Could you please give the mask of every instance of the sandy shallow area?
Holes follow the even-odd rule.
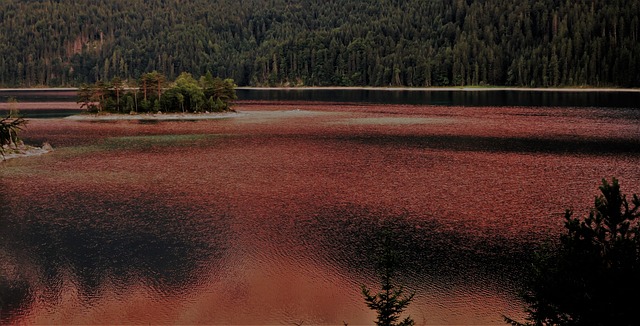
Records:
[[[30,146],[24,149],[18,150],[17,152],[7,153],[6,152],[4,156],[0,156],[0,163],[4,160],[8,160],[18,158],[37,156],[45,154],[54,150],[48,145],[40,147],[32,147]]]
[[[141,114],[80,114],[67,117],[64,119],[71,120],[89,121],[104,120],[196,120],[219,119],[237,117],[245,115],[244,113],[236,112],[227,112],[223,113],[202,113],[198,114],[186,113],[171,113],[167,114],[161,113],[153,114],[149,113]]]

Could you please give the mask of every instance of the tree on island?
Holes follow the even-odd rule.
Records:
[[[237,87],[232,79],[228,79],[214,78],[210,72],[206,72],[208,73],[200,78],[200,85],[203,89],[205,98],[208,102],[208,107],[213,111],[224,111],[229,109],[229,103],[237,98],[235,88]]]
[[[121,94],[124,89],[124,84],[120,77],[114,77],[111,81],[111,87],[115,93],[116,95],[116,108],[119,112],[121,107],[120,96]]]
[[[198,82],[190,73],[182,72],[174,82],[172,87],[171,87],[164,93],[160,99],[160,104],[162,108],[174,108],[179,109],[184,112],[186,111],[193,112],[200,112],[203,108],[205,101],[203,89],[199,86]]]
[[[611,184],[604,180],[599,188],[602,194],[595,198],[595,204],[587,218],[574,218],[571,209],[565,212],[565,227],[567,232],[561,236],[559,246],[550,250],[538,253],[533,265],[533,274],[522,297],[527,305],[528,323],[522,324],[505,316],[505,320],[512,325],[638,325],[638,307],[640,307],[640,283],[638,279],[640,272],[640,200],[635,193],[629,203],[625,195],[621,194],[618,181],[614,177]]]
[[[78,89],[76,102],[81,105],[80,107],[89,111],[98,111],[98,108],[96,104],[96,99],[94,96],[95,93],[93,89],[93,85],[82,84]]]
[[[86,109],[91,112],[99,112],[109,107],[109,102],[113,102],[108,95],[111,88],[111,86],[101,81],[99,81],[92,85],[83,84],[79,87],[77,95],[77,103],[80,104],[80,107]]]

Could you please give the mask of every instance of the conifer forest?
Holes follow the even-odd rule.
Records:
[[[444,86],[475,86],[561,87],[568,86],[610,87],[640,87],[640,1],[634,0],[401,0],[144,0],[5,0],[0,2],[0,87],[72,86],[114,79],[134,80],[151,71],[158,71],[172,81],[186,70],[198,78],[209,71],[220,78],[232,78],[239,86],[396,86],[419,87]]]

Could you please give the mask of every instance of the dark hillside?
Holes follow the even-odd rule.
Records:
[[[112,0],[28,0],[5,0],[0,3],[0,86],[71,86],[113,78],[134,79],[147,72],[157,69],[173,81],[181,71],[188,71],[197,77],[209,70],[219,76],[232,78],[240,85],[447,86],[464,85],[559,86],[609,86],[640,87],[640,2],[633,0],[588,0],[568,1],[546,0],[405,0],[234,0]]]

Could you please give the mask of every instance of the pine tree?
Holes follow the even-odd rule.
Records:
[[[523,296],[528,306],[527,312],[530,325],[638,325],[637,309],[640,305],[640,284],[636,281],[640,272],[640,199],[634,193],[630,204],[625,195],[621,194],[618,182],[614,177],[610,185],[605,179],[600,187],[601,195],[595,198],[594,206],[589,215],[583,219],[573,217],[573,212],[568,209],[565,215],[565,223],[566,233],[561,236],[559,246],[553,250],[539,252],[533,266],[533,275]],[[508,318],[504,319],[513,325],[524,325]]]
[[[403,286],[396,286],[394,279],[398,262],[398,255],[394,249],[390,235],[386,234],[382,241],[382,252],[379,263],[381,271],[381,292],[373,295],[367,287],[362,286],[362,293],[366,303],[369,308],[377,312],[376,326],[409,326],[414,325],[414,321],[409,316],[399,322],[402,312],[408,307],[415,294],[405,295]]]

